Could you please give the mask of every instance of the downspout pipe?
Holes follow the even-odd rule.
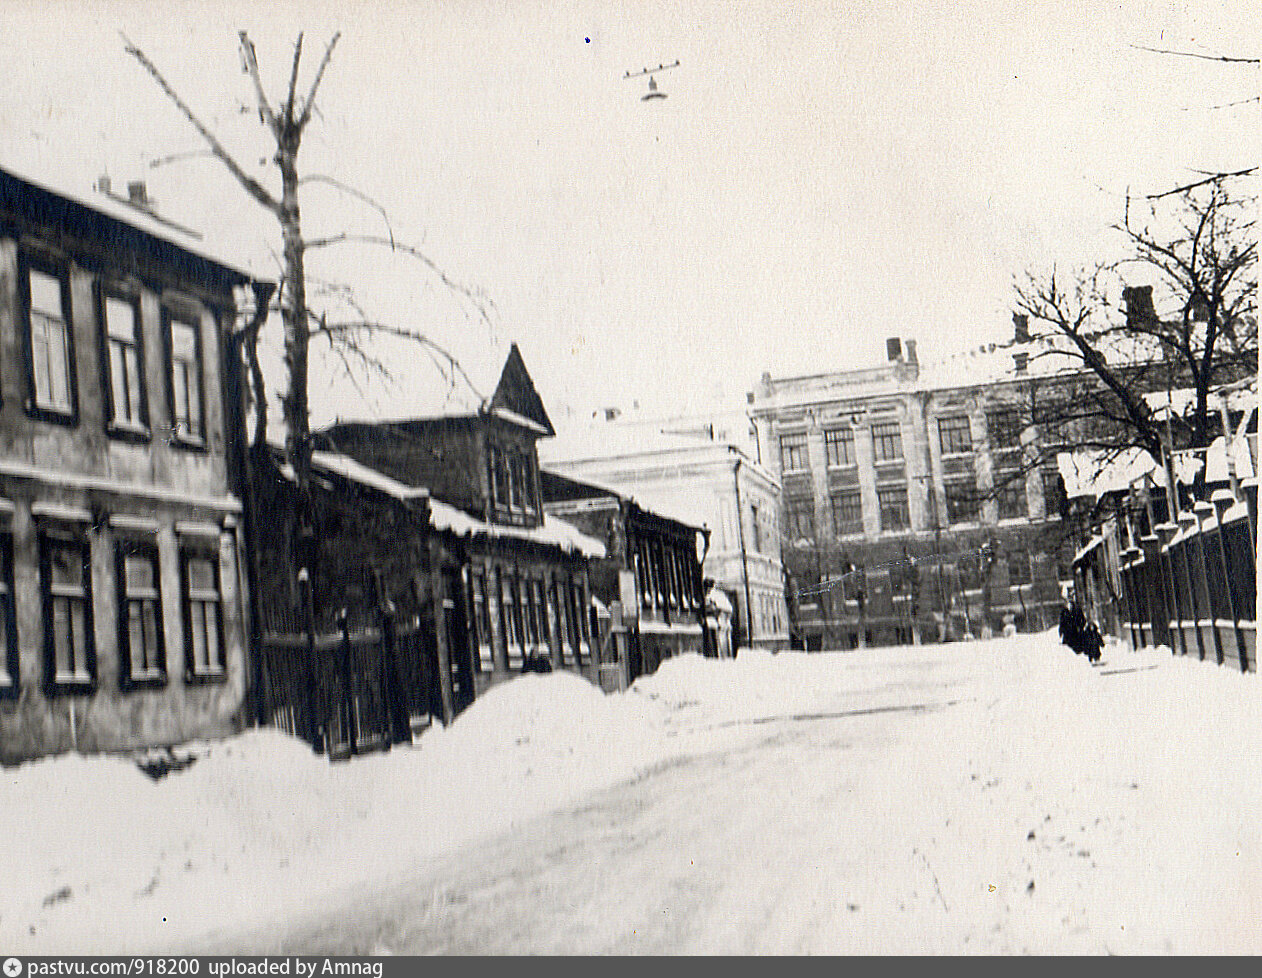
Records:
[[[743,515],[739,485],[739,475],[742,459],[737,458],[733,469],[738,535],[745,603],[747,634],[747,640],[752,648],[753,637],[752,618],[752,607],[747,560],[747,555],[743,530]]]

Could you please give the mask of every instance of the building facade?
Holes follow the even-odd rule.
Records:
[[[917,643],[996,633],[1007,625],[1030,631],[1054,624],[1062,581],[1069,581],[1072,555],[1062,529],[1063,483],[1054,460],[1038,464],[1040,440],[1060,435],[1031,421],[1030,396],[1058,389],[1066,377],[1032,376],[1030,343],[1021,323],[1011,346],[977,351],[936,369],[922,370],[913,341],[889,340],[887,362],[877,367],[775,379],[766,373],[749,399],[761,455],[781,483],[782,544],[789,573],[795,643],[812,650]]]
[[[553,667],[578,669],[593,674],[593,635],[588,560],[605,556],[604,545],[543,510],[536,442],[554,433],[517,348],[513,344],[492,396],[449,401],[445,414],[390,422],[345,422],[326,428],[317,438],[330,449],[318,454],[322,465],[349,467],[338,458],[352,462],[356,479],[375,479],[397,496],[421,490],[427,494],[430,529],[442,543],[433,564],[444,569],[435,601],[441,601],[453,664],[468,658],[472,693],[524,669],[528,661],[545,660]]]
[[[139,193],[135,208],[106,196],[89,202],[0,170],[0,480],[0,758],[8,760],[68,750],[99,751],[158,745],[229,732],[247,720],[247,599],[243,559],[241,389],[229,338],[236,314],[235,294],[251,277],[205,251],[198,240],[151,214]]]
[[[628,493],[648,508],[668,512],[691,525],[709,530],[709,547],[702,562],[704,579],[722,592],[732,607],[732,649],[748,646],[772,650],[789,647],[789,632],[779,528],[779,483],[773,475],[736,445],[710,439],[706,433],[667,432],[651,422],[608,421],[574,428],[543,449],[547,468],[578,480],[589,480]]]
[[[686,653],[716,654],[715,636],[705,636],[705,597],[700,556],[706,549],[706,531],[639,505],[630,495],[553,473],[545,469],[540,472],[545,511],[576,526],[587,535],[605,542],[606,557],[591,562],[589,573],[593,593],[607,608],[618,602],[618,616],[629,637],[624,652],[619,649],[620,687],[633,682],[639,675],[652,673],[663,659]]]

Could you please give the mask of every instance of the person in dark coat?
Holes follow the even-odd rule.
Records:
[[[1085,653],[1090,663],[1095,664],[1099,662],[1102,656],[1103,640],[1098,626],[1094,621],[1087,623],[1081,639],[1082,647],[1081,651]]]
[[[1061,610],[1059,626],[1059,632],[1061,643],[1071,648],[1077,653],[1082,653],[1085,649],[1084,640],[1087,624],[1084,614],[1071,592],[1066,597],[1066,602]]]

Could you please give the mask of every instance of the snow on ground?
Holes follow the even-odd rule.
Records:
[[[912,931],[896,917],[873,921],[872,949],[1127,952],[1262,951],[1251,907],[1262,887],[1262,693],[1258,678],[1148,650],[1108,649],[1104,666],[1093,669],[1047,634],[966,644],[825,654],[743,652],[733,661],[675,658],[622,694],[606,695],[571,673],[527,674],[491,689],[448,728],[428,731],[414,746],[334,765],[276,731],[255,730],[223,742],[196,746],[197,762],[156,782],[120,758],[67,756],[34,762],[0,772],[0,856],[7,873],[0,895],[0,944],[7,952],[134,952],[173,948],[199,932],[256,925],[551,810],[572,806],[594,790],[635,779],[675,759],[749,744],[766,723],[798,716],[839,715],[953,703],[949,710],[875,716],[913,746],[897,775],[872,781],[880,811],[899,812],[898,825],[854,827],[873,834],[873,870],[893,847],[916,841],[908,879],[934,891],[933,912],[921,912]]]

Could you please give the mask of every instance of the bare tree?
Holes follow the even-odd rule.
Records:
[[[370,348],[375,336],[401,337],[422,344],[451,382],[462,372],[455,358],[423,334],[406,326],[374,320],[360,308],[349,285],[309,279],[306,258],[310,251],[352,243],[380,245],[420,262],[448,288],[472,304],[478,316],[489,324],[488,303],[479,293],[456,282],[419,249],[396,240],[384,208],[369,196],[325,174],[300,175],[298,159],[304,135],[316,111],[317,97],[341,34],[335,34],[326,45],[308,85],[300,86],[304,37],[300,33],[295,41],[285,89],[279,101],[270,100],[263,84],[254,45],[245,31],[238,34],[243,71],[248,78],[258,117],[275,149],[269,157],[279,173],[279,192],[274,192],[248,173],[168,81],[146,53],[124,36],[125,50],[139,62],[204,140],[210,154],[221,162],[249,196],[275,218],[281,234],[280,285],[276,298],[283,326],[284,360],[288,386],[281,400],[286,431],[285,455],[293,470],[301,504],[309,499],[311,452],[309,397],[309,351],[312,338],[325,339],[352,379],[364,372],[389,376],[389,367]],[[384,235],[341,234],[314,239],[304,238],[299,189],[312,184],[327,185],[379,211],[387,228]],[[267,428],[266,394],[257,355],[257,336],[265,317],[259,309],[237,339],[250,372],[254,419],[253,443],[260,447],[265,443]],[[313,296],[324,308],[312,309]]]
[[[1017,308],[1031,319],[1031,333],[1053,337],[1055,354],[1079,362],[1083,379],[1042,408],[1043,420],[1067,425],[1075,444],[1114,453],[1134,445],[1162,464],[1170,447],[1206,448],[1216,434],[1209,394],[1221,385],[1257,371],[1255,199],[1231,191],[1226,176],[1186,188],[1172,198],[1163,195],[1144,201],[1144,213],[1136,214],[1129,200],[1123,220],[1115,228],[1123,237],[1132,256],[1114,264],[1101,264],[1069,277],[1028,273],[1015,287]],[[1146,395],[1176,387],[1193,391],[1188,410],[1165,418]],[[1138,268],[1154,285],[1122,288],[1122,309],[1109,300],[1111,288]]]

